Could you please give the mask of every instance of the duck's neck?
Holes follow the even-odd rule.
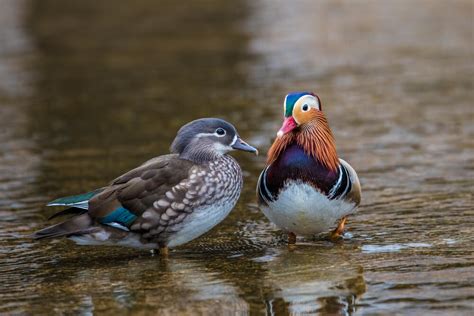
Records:
[[[334,138],[324,115],[321,115],[316,117],[311,121],[299,127],[293,131],[277,138],[272,145],[268,152],[267,163],[270,164],[274,162],[285,150],[290,144],[296,143],[304,149],[305,153],[311,156],[325,166],[328,170],[336,170],[339,164],[339,160],[337,155]]]
[[[205,164],[218,159],[224,155],[214,150],[214,148],[208,144],[204,144],[200,146],[189,146],[185,147],[183,151],[178,155],[182,159],[188,160],[194,163],[199,164]]]

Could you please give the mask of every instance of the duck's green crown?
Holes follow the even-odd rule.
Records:
[[[285,98],[284,105],[284,112],[285,117],[290,117],[292,114],[295,103],[302,97],[308,95],[314,96],[317,97],[314,93],[310,92],[292,92],[288,94],[287,94]]]

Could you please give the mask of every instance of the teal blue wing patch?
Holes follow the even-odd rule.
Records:
[[[137,219],[137,216],[125,208],[123,207],[119,207],[106,216],[100,219],[100,223],[104,224],[109,225],[113,223],[117,223],[123,226],[128,227]]]
[[[101,192],[105,189],[101,188],[96,190],[82,194],[71,196],[60,198],[57,199],[47,204],[47,206],[73,206],[78,208],[87,209],[88,209],[88,202],[92,197]]]

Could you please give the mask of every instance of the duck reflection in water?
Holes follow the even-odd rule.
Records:
[[[206,266],[205,261],[179,256],[167,258],[150,258],[149,256],[137,257],[133,254],[102,257],[77,258],[61,259],[60,264],[65,268],[60,272],[55,270],[43,280],[43,284],[55,284],[65,288],[68,295],[60,296],[54,294],[55,287],[49,286],[42,286],[35,294],[48,299],[48,304],[55,305],[55,311],[59,313],[75,313],[86,314],[103,311],[105,305],[107,313],[122,312],[126,310],[136,312],[152,312],[160,315],[205,314],[222,315],[247,314],[249,309],[247,302],[239,296],[239,289],[231,283],[221,278],[220,271],[213,270]],[[76,269],[77,264],[86,267],[83,269]],[[66,274],[72,269],[77,272],[72,274]]]
[[[335,315],[347,315],[355,312],[355,302],[366,290],[362,266],[354,266],[348,258],[331,252],[321,252],[305,247],[294,251],[286,249],[277,251],[274,255],[264,257],[267,272],[264,281],[272,291],[266,295],[265,299],[267,315],[292,314],[300,314],[329,313]]]

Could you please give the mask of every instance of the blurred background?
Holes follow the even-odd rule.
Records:
[[[0,0],[0,314],[111,314],[124,313],[153,314],[284,314],[313,313],[338,315],[367,314],[396,314],[465,315],[472,313],[474,274],[473,236],[474,134],[474,19],[474,3],[469,0],[368,1],[194,0],[181,3],[169,0],[110,1]],[[336,245],[319,239],[303,243],[290,253],[280,234],[257,209],[254,188],[266,156],[236,155],[245,172],[245,188],[237,207],[225,221],[203,237],[172,252],[168,261],[152,256],[147,252],[117,248],[79,247],[68,241],[32,242],[26,235],[46,225],[46,218],[55,211],[43,206],[56,197],[87,191],[100,186],[151,157],[166,153],[178,127],[193,119],[212,115],[232,121],[245,139],[265,153],[281,123],[284,94],[297,90],[309,90],[318,93],[336,138],[339,155],[353,165],[362,181],[363,201],[358,213],[348,220],[349,239]]]

